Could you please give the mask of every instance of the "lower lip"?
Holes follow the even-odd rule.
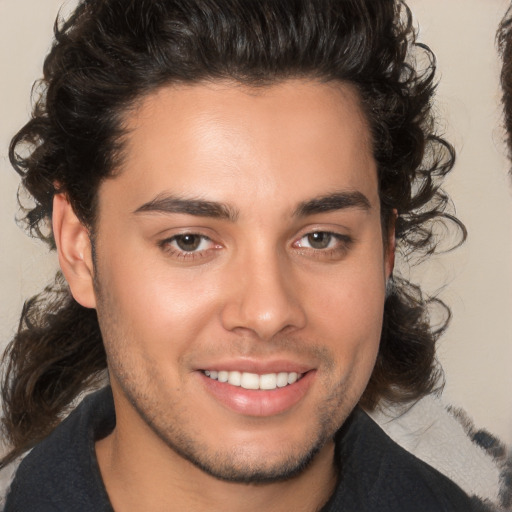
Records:
[[[209,393],[213,395],[220,403],[237,413],[248,416],[265,417],[276,415],[284,412],[291,408],[301,401],[312,384],[316,371],[309,371],[293,384],[273,390],[247,390],[241,387],[235,386],[212,379],[200,372],[199,373]]]

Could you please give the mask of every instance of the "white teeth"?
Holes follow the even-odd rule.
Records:
[[[240,386],[241,384],[241,373],[237,371],[230,371],[229,374],[228,379],[228,383],[234,386]]]
[[[288,384],[292,384],[298,380],[298,374],[294,372],[292,372],[288,374]]]
[[[295,372],[282,372],[259,375],[254,373],[234,371],[225,371],[205,370],[203,373],[208,377],[215,380],[235,386],[250,390],[273,390],[277,388],[281,388],[294,383],[303,376]]]
[[[260,376],[260,389],[269,390],[275,389],[277,386],[277,376],[274,372],[274,374],[265,374]]]
[[[244,372],[242,375],[241,380],[241,387],[251,390],[256,390],[260,388],[260,378],[258,374]]]
[[[285,372],[281,372],[277,374],[277,387],[285,387],[288,383],[288,374]]]

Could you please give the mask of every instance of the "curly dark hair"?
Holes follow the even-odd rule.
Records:
[[[500,24],[497,34],[498,47],[502,58],[501,80],[502,94],[502,101],[504,109],[504,121],[507,134],[506,139],[508,146],[509,158],[512,158],[512,5],[507,11]]]
[[[11,141],[10,158],[34,204],[24,212],[29,231],[54,247],[50,224],[54,193],[65,192],[81,222],[94,232],[98,186],[112,173],[123,153],[123,116],[142,97],[170,83],[194,83],[205,80],[231,80],[262,87],[290,78],[309,78],[350,83],[357,88],[370,128],[378,170],[383,232],[397,210],[396,235],[398,254],[405,260],[430,256],[442,238],[435,226],[448,222],[459,227],[460,243],[465,237],[465,228],[450,212],[450,201],[438,186],[454,164],[453,148],[437,134],[431,104],[435,88],[435,58],[427,46],[417,43],[410,10],[401,0],[109,0],[82,0],[69,19],[55,22],[55,42],[44,64],[44,77],[40,82],[32,118]],[[50,433],[78,395],[96,382],[104,373],[107,363],[96,313],[75,303],[61,275],[54,284],[25,304],[17,334],[6,350],[3,389],[4,412],[3,427],[13,450],[3,459],[3,465]],[[404,401],[417,399],[441,386],[442,374],[435,359],[435,343],[449,320],[449,308],[437,328],[431,318],[432,304],[443,304],[423,295],[419,287],[395,273],[386,298],[383,328],[378,359],[361,404],[372,409],[379,400]]]

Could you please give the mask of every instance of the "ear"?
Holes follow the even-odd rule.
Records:
[[[60,267],[67,281],[74,299],[85,308],[96,308],[96,298],[94,293],[92,248],[88,229],[81,223],[72,208],[67,197],[63,192],[54,195],[52,223],[54,238],[56,243]]]
[[[392,274],[394,268],[396,248],[395,227],[398,214],[396,209],[394,208],[387,227],[387,235],[385,257],[385,269],[386,279],[389,279]]]

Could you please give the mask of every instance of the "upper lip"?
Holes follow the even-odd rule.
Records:
[[[262,360],[241,358],[227,360],[227,359],[208,362],[203,365],[197,367],[197,370],[236,371],[263,375],[282,372],[303,374],[315,368],[311,364],[307,364],[286,359]]]

